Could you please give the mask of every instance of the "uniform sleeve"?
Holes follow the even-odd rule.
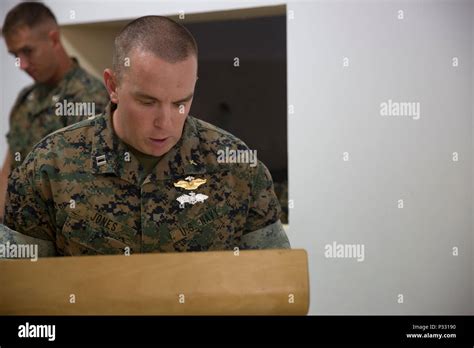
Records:
[[[31,91],[33,87],[32,86],[28,86],[21,90],[11,110],[9,120],[9,129],[6,135],[8,146],[9,144],[10,151],[15,148],[15,141],[17,137],[22,136],[18,134],[17,135],[19,127],[15,127],[15,125],[13,125],[13,116],[16,111],[19,107],[24,101],[27,96]]]
[[[265,165],[259,161],[255,171],[254,177],[252,183],[252,191],[251,191],[249,212],[243,233],[241,247],[245,249],[287,248],[289,248],[289,244],[288,239],[280,221],[281,207],[274,191],[272,177]]]
[[[283,227],[279,219],[278,221],[261,229],[243,235],[241,241],[240,245],[240,249],[291,249],[290,243]]]
[[[34,154],[32,151],[23,164],[13,170],[9,178],[6,203],[5,211],[4,224],[8,227],[18,232],[26,235],[32,237],[50,241],[55,241],[55,234],[51,218],[51,213],[50,202],[53,201],[44,195],[45,186],[40,174],[37,174],[34,169]],[[39,189],[43,186],[43,192]]]

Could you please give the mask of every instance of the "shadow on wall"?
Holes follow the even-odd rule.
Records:
[[[196,38],[199,45],[199,79],[194,102],[192,108],[192,114],[232,133],[240,138],[252,149],[256,149],[258,158],[266,164],[270,171],[274,180],[276,193],[282,206],[282,223],[288,223],[288,190],[287,177],[288,167],[287,144],[287,71],[286,48],[286,15],[279,16],[201,23],[193,23],[186,25]]]

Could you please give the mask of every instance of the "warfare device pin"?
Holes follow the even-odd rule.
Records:
[[[202,202],[208,198],[208,196],[203,194],[197,194],[193,192],[192,192],[188,195],[189,194],[184,194],[176,199],[180,204],[179,205],[180,208],[185,208],[185,204],[188,203],[192,205],[193,205],[199,202]]]
[[[176,187],[183,188],[186,190],[194,190],[196,189],[207,181],[206,179],[195,178],[191,176],[189,176],[184,179],[186,180],[180,180],[173,185]]]

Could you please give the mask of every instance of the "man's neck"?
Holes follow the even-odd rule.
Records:
[[[110,111],[111,115],[110,118],[112,126],[112,129],[116,136],[122,141],[123,141],[121,136],[120,134],[121,132],[118,126],[118,122],[115,121],[118,119],[118,110],[117,108],[113,109],[112,106],[112,104],[110,104]]]
[[[118,122],[115,121],[118,119],[118,109],[113,110],[112,107],[112,103],[111,106],[111,112],[110,110],[111,115],[110,119],[111,121],[112,129],[116,136],[124,143],[128,146],[133,154],[139,159],[145,159],[152,160],[161,158],[163,156],[155,156],[147,154],[144,153],[134,147],[122,138],[121,133]]]

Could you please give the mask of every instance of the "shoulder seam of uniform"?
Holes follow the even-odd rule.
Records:
[[[34,89],[35,85],[36,84],[30,84],[22,89],[18,95],[18,97],[19,101],[23,101],[29,93]]]
[[[63,134],[70,131],[87,127],[94,126],[95,124],[95,119],[102,115],[97,115],[99,116],[93,117],[95,118],[83,120],[65,127],[59,129],[53,132],[52,132],[42,139],[50,138],[48,137],[59,134]]]

